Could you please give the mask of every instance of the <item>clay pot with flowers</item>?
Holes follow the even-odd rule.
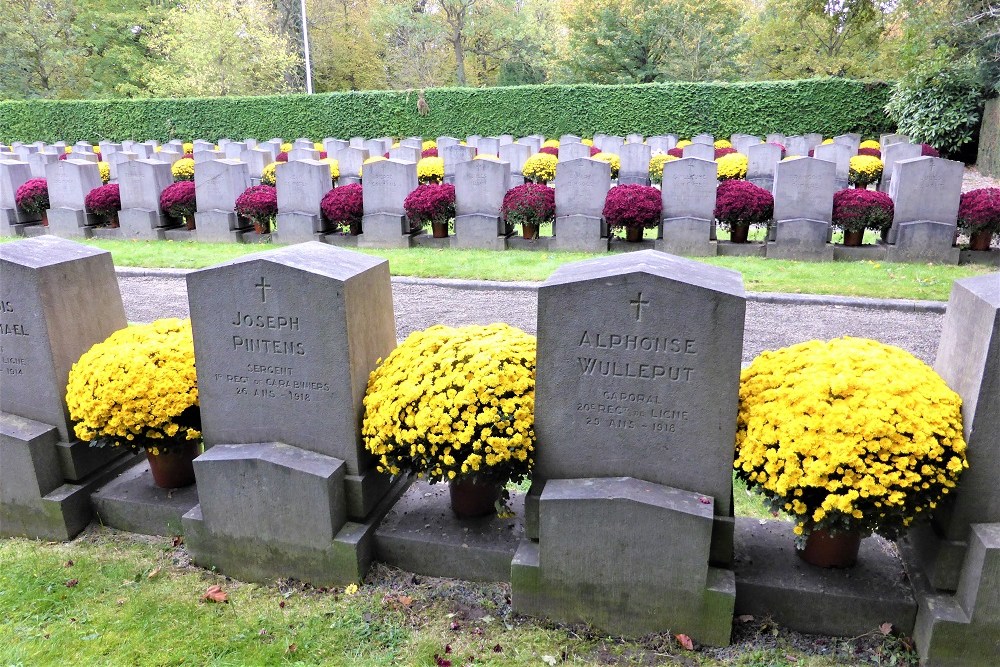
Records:
[[[266,234],[270,232],[272,223],[278,211],[276,191],[275,187],[267,185],[257,185],[246,189],[235,201],[235,211],[241,217],[251,221],[257,234]]]
[[[555,190],[545,185],[534,183],[528,183],[509,189],[504,197],[501,208],[501,216],[508,225],[521,225],[523,239],[537,239],[540,225],[547,222],[553,222],[555,215]]]
[[[320,208],[324,218],[333,224],[347,231],[352,235],[358,235],[362,233],[363,205],[363,186],[359,184],[349,184],[329,190],[321,201]]]
[[[627,242],[641,242],[644,229],[654,229],[659,226],[662,210],[662,196],[659,190],[651,186],[632,184],[614,186],[609,190],[605,200],[603,215],[609,229],[624,229]]]
[[[970,249],[978,251],[989,250],[993,235],[1000,232],[1000,188],[980,188],[966,192],[961,195],[958,218],[958,228],[970,235]]]
[[[865,230],[869,229],[881,233],[891,227],[894,213],[894,203],[886,193],[864,189],[844,189],[834,193],[832,225],[844,232],[844,245],[850,247],[861,246]]]
[[[455,187],[450,184],[436,183],[420,185],[405,198],[403,206],[410,223],[411,231],[418,231],[427,225],[431,225],[434,238],[447,238],[449,230],[449,225],[455,216]]]

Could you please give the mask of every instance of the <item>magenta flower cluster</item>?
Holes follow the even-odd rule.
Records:
[[[121,203],[119,185],[113,183],[100,186],[91,190],[85,197],[85,206],[88,211],[96,215],[103,217],[109,217],[121,210]]]
[[[658,226],[662,211],[662,199],[660,190],[654,187],[634,184],[616,186],[610,189],[606,197],[603,215],[609,227],[616,229],[621,228],[654,228]]]
[[[50,207],[47,186],[47,182],[45,178],[34,178],[26,181],[15,191],[15,201],[17,206],[28,213],[41,213]]]
[[[321,201],[320,209],[325,219],[335,224],[347,227],[361,223],[363,216],[363,192],[361,184],[349,184],[329,190]]]
[[[543,153],[552,155],[558,157],[559,151],[558,147],[550,146],[544,146],[539,149],[539,153]]]
[[[160,195],[160,208],[172,218],[190,218],[197,207],[194,196],[194,181],[177,181],[164,188]]]
[[[854,188],[840,190],[834,194],[832,224],[846,231],[862,231],[869,229],[879,231],[892,225],[894,206],[892,199],[886,194],[878,191]]]
[[[858,155],[865,155],[875,157],[881,159],[882,155],[880,149],[865,147],[863,147],[858,149]]]
[[[958,225],[965,230],[972,232],[988,230],[994,233],[1000,232],[1000,188],[993,187],[975,189],[961,194],[958,218]]]
[[[411,228],[418,229],[428,223],[439,222],[437,223],[447,222],[455,216],[455,186],[450,184],[421,184],[404,199],[404,209],[411,223]]]
[[[421,154],[421,158],[432,157],[439,157],[439,153],[437,148],[430,148],[423,150]]]
[[[717,160],[721,157],[725,155],[736,153],[738,151],[734,148],[730,147],[724,147],[720,148],[715,148],[715,159]]]
[[[508,190],[504,197],[501,208],[501,215],[508,224],[539,224],[553,220],[555,216],[555,190],[546,185],[533,183],[529,183],[522,185],[516,186]]]
[[[746,225],[764,223],[770,220],[773,216],[774,199],[771,193],[763,188],[744,180],[728,179],[718,184],[716,195],[715,218],[723,225],[731,229],[733,225]]]
[[[235,210],[238,215],[254,222],[261,223],[268,221],[277,215],[278,208],[277,203],[277,192],[275,186],[265,185],[250,186],[236,199]]]

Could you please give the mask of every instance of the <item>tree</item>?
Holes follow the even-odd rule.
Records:
[[[170,10],[151,42],[153,49],[162,56],[162,61],[151,69],[148,75],[149,84],[159,94],[170,96],[202,96],[247,95],[287,92],[293,88],[289,81],[299,64],[295,49],[276,29],[276,17],[272,6],[264,0],[192,0]]]
[[[372,31],[380,37],[387,82],[391,88],[422,88],[440,84],[448,80],[453,63],[448,45],[448,35],[445,25],[428,12],[426,0],[418,0],[411,5],[396,4],[385,2],[373,12]]]
[[[339,90],[355,90],[384,88],[386,84],[385,65],[382,56],[382,51],[371,28],[372,9],[371,0],[312,0],[308,11],[314,83],[315,89],[320,92]]]
[[[806,78],[817,76],[877,77],[894,78],[899,72],[893,65],[894,59],[889,57],[891,42],[888,38],[895,3],[873,0],[767,0],[763,10],[749,28],[751,34],[750,43],[744,57],[752,77],[768,79]]]
[[[729,78],[735,75],[734,56],[739,47],[737,32],[741,17],[741,5],[734,0],[708,0],[701,2],[681,0],[566,0],[564,16],[569,33],[568,69],[574,79],[604,83],[645,83],[667,80],[701,80],[715,78]]]

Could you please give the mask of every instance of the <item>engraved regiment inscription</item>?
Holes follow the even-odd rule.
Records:
[[[21,349],[22,345],[16,345],[18,340],[29,336],[29,332],[23,322],[17,321],[17,310],[11,300],[0,300],[0,373],[4,376],[22,376],[28,365],[28,360]]]
[[[599,428],[629,430],[666,435],[683,432],[685,422],[692,420],[694,409],[680,396],[670,387],[689,383],[697,378],[698,344],[694,338],[679,335],[598,331],[585,328],[575,339],[577,351],[576,361],[580,379],[578,399],[575,407],[578,426],[591,429]],[[630,319],[641,322],[644,308],[652,304],[640,292],[625,305],[631,312]]]

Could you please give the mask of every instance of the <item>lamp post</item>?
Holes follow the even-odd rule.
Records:
[[[305,62],[306,88],[307,95],[313,93],[311,69],[311,63],[308,34],[306,8],[306,0],[300,0],[303,45]]]

